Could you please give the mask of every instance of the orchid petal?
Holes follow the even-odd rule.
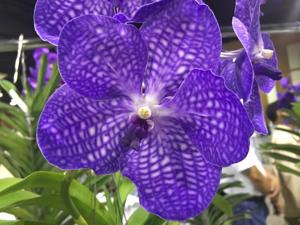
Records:
[[[111,99],[103,101],[95,101],[80,95],[75,92],[66,85],[62,85],[52,96],[46,104],[39,121],[37,133],[38,144],[45,158],[53,165],[65,170],[69,170],[87,168],[93,168],[96,173],[101,174],[111,173],[117,171],[119,167],[118,161],[120,153],[123,149],[123,140],[127,135],[127,129],[129,121],[129,117],[128,100],[123,98]]]
[[[254,131],[251,123],[243,106],[235,95],[225,87],[224,80],[220,77],[214,75],[211,71],[193,70],[185,80],[172,100],[166,103],[165,106],[174,112],[174,116],[181,119],[186,124],[184,128],[189,134],[195,144],[199,149],[204,157],[209,161],[219,166],[226,166],[241,161],[247,155],[249,148],[249,139]]]
[[[189,138],[176,120],[170,120],[166,119],[159,125],[155,125],[155,127],[149,134],[147,138],[143,139],[138,150],[130,150],[121,161],[122,173],[133,181],[137,187],[141,205],[147,210],[168,220],[184,220],[189,218],[195,216],[207,208],[217,190],[220,178],[220,167],[215,166],[207,162],[203,156],[191,142]]]
[[[249,98],[251,93],[254,76],[251,59],[249,58],[247,54],[243,50],[237,57],[234,62],[231,60],[227,60],[222,63],[222,69],[220,73],[224,79],[226,87],[233,91],[235,93],[246,102]]]
[[[65,24],[71,20],[77,17],[90,14],[112,16],[114,15],[114,6],[112,2],[108,0],[100,0],[102,1],[94,0],[37,0],[35,8],[34,19],[35,29],[41,39],[49,42],[55,45],[59,44],[58,43],[59,35]]]
[[[146,92],[150,93],[152,92],[159,93],[159,99],[168,96],[173,96],[183,80],[193,68],[216,69],[218,63],[221,50],[221,33],[216,19],[210,9],[205,4],[200,4],[193,0],[174,0],[170,1],[163,1],[164,5],[157,13],[146,20],[141,29],[142,35],[148,46],[149,57],[146,75]]]
[[[266,123],[264,117],[263,109],[260,97],[259,92],[258,86],[256,82],[254,82],[251,96],[249,101],[244,104],[246,105],[244,105],[250,119],[256,131],[262,134],[268,134],[268,129],[267,131]]]
[[[86,15],[75,19],[69,22],[64,28],[61,33],[58,47],[59,67],[62,77],[67,84],[76,91],[84,96],[96,99],[122,95],[127,95],[141,93],[141,87],[147,60],[147,48],[142,38],[138,29],[131,25],[124,24],[112,18],[102,16]]]
[[[117,0],[118,4],[117,4],[120,11],[126,15],[128,16],[126,17],[132,18],[134,15],[138,10],[138,9],[144,5],[150,4],[151,3],[157,0]]]
[[[248,30],[249,34],[256,44],[257,43],[261,43],[260,22],[261,11],[260,10],[261,1],[259,0],[236,0],[235,13],[234,12],[235,17],[239,19],[245,26]]]
[[[247,54],[252,57],[253,48],[255,48],[252,46],[255,46],[255,40],[253,40],[249,33],[249,31],[247,28],[238,18],[234,17],[233,16],[232,23],[233,29],[239,40],[243,46]]]

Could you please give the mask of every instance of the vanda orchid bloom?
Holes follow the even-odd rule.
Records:
[[[126,21],[130,19],[140,7],[144,5],[156,1],[154,0],[37,0],[35,8],[34,21],[36,31],[42,40],[44,40],[56,45],[58,44],[59,35],[65,24],[69,21],[77,17],[85,15],[101,15],[114,17],[121,21]]]
[[[67,23],[61,32],[58,47],[59,69],[66,84],[59,88],[47,102],[39,120],[37,135],[39,147],[47,160],[59,168],[68,170],[72,169],[91,168],[98,174],[112,173],[119,170],[136,184],[141,205],[151,212],[169,220],[184,220],[198,214],[208,206],[216,192],[220,179],[221,167],[240,161],[247,155],[249,147],[249,138],[254,131],[244,108],[235,94],[225,87],[223,78],[214,75],[221,50],[221,33],[214,15],[208,7],[193,0],[164,0],[161,8],[154,15],[148,16],[140,29],[120,22],[114,18],[96,15],[87,15],[76,18]]]
[[[281,73],[278,69],[276,53],[272,42],[268,34],[260,32],[260,18],[261,14],[260,7],[264,1],[260,0],[236,0],[235,15],[232,22],[234,31],[245,49],[235,51],[222,53],[221,57],[226,60],[222,61],[220,72],[225,80],[226,86],[237,94],[244,102],[245,107],[256,131],[265,135],[268,132],[265,123],[262,106],[259,93],[259,88],[266,93],[271,91],[276,81],[281,79]]]

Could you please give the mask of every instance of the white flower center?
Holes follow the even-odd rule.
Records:
[[[273,57],[274,51],[272,50],[267,49],[263,49],[261,53],[264,59],[271,59]]]
[[[259,51],[255,56],[256,59],[271,59],[273,57],[274,51],[269,49],[263,49]]]
[[[137,113],[138,115],[141,119],[145,119],[145,120],[150,118],[152,114],[150,107],[147,106],[143,106],[139,108]]]

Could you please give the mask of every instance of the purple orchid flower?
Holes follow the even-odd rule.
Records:
[[[245,107],[256,131],[263,134],[267,134],[268,132],[264,119],[261,101],[259,93],[259,88],[266,93],[271,91],[275,84],[275,81],[281,79],[281,73],[278,69],[277,60],[274,47],[269,35],[260,31],[260,15],[261,17],[260,5],[265,1],[257,0],[236,0],[235,16],[233,18],[233,28],[244,49],[232,52],[225,52],[220,56],[226,59],[221,64],[221,73],[225,80],[227,87],[236,93],[244,102]]]
[[[283,108],[288,109],[292,109],[293,105],[291,104],[298,101],[298,99],[297,97],[293,92],[289,91],[288,91],[283,94],[282,93],[278,93],[277,98],[278,96],[278,108],[281,109]]]
[[[42,40],[48,41],[54,45],[58,44],[59,35],[65,24],[69,21],[77,17],[90,14],[94,15],[115,16],[119,21],[125,22],[129,20],[140,7],[146,4],[156,1],[157,0],[50,0],[37,0],[35,8],[34,20],[35,24],[35,30]]]
[[[41,58],[43,55],[47,55],[48,63],[47,70],[45,76],[45,82],[47,82],[50,78],[52,71],[53,67],[57,60],[57,54],[53,52],[49,52],[51,51],[47,48],[38,48],[34,50],[33,57],[35,62],[35,66],[34,68],[32,67],[29,68],[30,75],[28,78],[28,82],[30,86],[33,90],[36,88],[37,84],[39,69],[40,62]]]
[[[297,95],[300,95],[300,83],[298,83],[294,85],[292,85],[289,77],[285,77],[281,79],[280,82],[282,87],[288,91],[292,92]]]
[[[221,33],[214,15],[208,7],[193,0],[164,0],[166,7],[147,19],[139,30],[132,25],[122,23],[111,17],[92,15],[81,16],[68,22],[61,32],[58,46],[59,68],[65,84],[56,91],[46,104],[39,121],[37,134],[38,144],[45,158],[52,164],[62,169],[72,169],[91,168],[98,174],[112,173],[119,170],[136,184],[142,206],[153,213],[170,220],[183,220],[196,215],[206,208],[215,194],[220,180],[221,167],[240,161],[248,154],[249,138],[254,131],[244,108],[237,97],[225,87],[223,78],[216,76],[210,71],[215,69],[221,50]]]
[[[287,90],[284,92],[286,93],[279,93],[277,94],[278,102],[278,108],[281,109],[283,108],[288,109],[292,109],[293,106],[292,103],[300,101],[299,100],[298,96],[300,93],[300,83],[295,84],[297,85],[292,85],[290,82],[290,81],[289,77],[283,77],[280,82],[282,87]]]

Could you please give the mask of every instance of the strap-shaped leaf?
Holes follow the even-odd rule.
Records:
[[[216,194],[213,200],[213,204],[221,210],[227,215],[229,216],[233,215],[233,211],[232,206],[228,200],[223,196],[219,195],[221,194]]]
[[[270,149],[276,150],[285,151],[293,153],[297,155],[300,155],[300,146],[295,145],[291,144],[277,144],[271,143],[267,143],[263,145],[262,144],[262,148],[268,150],[272,150]]]
[[[276,166],[279,171],[280,169],[280,171],[293,174],[297,176],[300,176],[300,170],[296,170],[294,169],[279,163],[275,163]]]
[[[41,60],[40,58],[39,70],[37,80],[37,84],[33,97],[34,100],[35,96],[39,95],[43,85],[47,71],[48,64],[48,60],[46,55],[42,55]]]
[[[53,225],[45,222],[31,221],[9,221],[3,220],[1,221],[0,219],[0,225]]]
[[[31,110],[34,115],[34,116],[38,117],[40,115],[39,114],[43,108],[45,103],[49,97],[55,90],[59,85],[61,81],[61,78],[58,69],[57,64],[54,64],[50,78],[42,90],[38,91],[38,90],[35,91],[36,95],[35,94],[31,103]]]
[[[290,162],[295,163],[300,163],[300,159],[294,158],[290,156],[287,156],[287,155],[275,152],[272,152],[267,151],[263,152],[264,154],[269,156],[277,160],[281,160]]]
[[[35,172],[20,181],[9,186],[0,192],[0,198],[10,193],[13,193],[17,191],[25,189],[40,188],[52,190],[60,192],[61,191],[61,187],[64,181],[65,177],[63,174],[51,172]],[[87,217],[91,216],[91,212],[92,213],[94,209],[98,219],[99,219],[99,223],[104,225],[108,225],[112,224],[109,216],[104,206],[97,201],[95,203],[93,193],[89,191],[87,187],[84,186],[75,180],[72,180],[69,191],[70,196],[78,208],[79,209],[84,209],[85,211],[79,213],[83,214],[84,212],[88,213]]]

